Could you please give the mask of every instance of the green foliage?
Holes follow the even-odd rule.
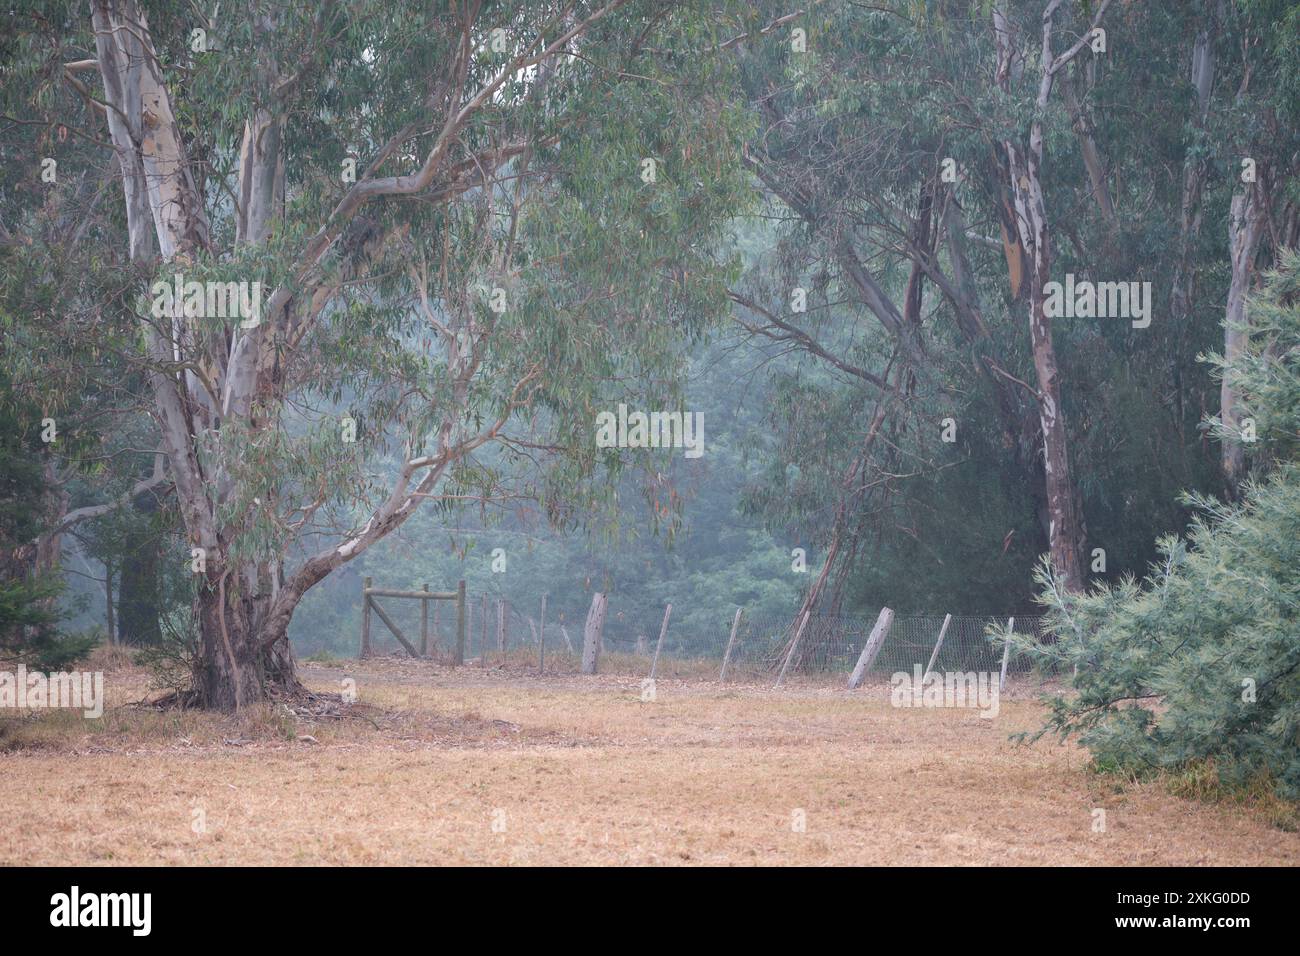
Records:
[[[30,411],[13,392],[4,368],[0,368],[0,547],[13,547],[33,540],[41,530],[39,504],[44,488],[44,482],[36,435],[38,429],[30,416]]]
[[[799,325],[839,360],[880,374],[897,344],[846,277],[836,246],[846,233],[893,303],[902,304],[914,264],[899,242],[931,217],[929,192],[943,161],[953,159],[958,183],[937,186],[936,206],[960,207],[970,234],[963,246],[987,336],[972,340],[947,293],[922,277],[918,329],[926,355],[892,410],[849,515],[852,542],[843,591],[846,603],[918,611],[1009,612],[1031,604],[1033,563],[1047,547],[1048,526],[1037,407],[1029,389],[988,373],[988,359],[1024,384],[1036,381],[1026,333],[1025,288],[1013,295],[999,230],[1008,188],[992,144],[1029,125],[1038,71],[1028,66],[1008,95],[990,81],[996,69],[989,3],[955,0],[931,3],[825,4],[808,18],[810,54],[794,55],[783,30],[750,45],[740,67],[740,88],[764,123],[749,149],[770,165],[771,192],[791,195],[807,214],[773,199],[765,228],[746,249],[748,295]],[[1221,342],[1222,301],[1227,288],[1222,227],[1243,139],[1231,108],[1215,108],[1213,136],[1189,122],[1186,42],[1151,45],[1147,36],[1194,37],[1213,9],[1190,5],[1138,5],[1108,14],[1106,54],[1085,53],[1069,72],[1088,108],[1118,217],[1114,224],[1101,215],[1091,192],[1077,134],[1059,88],[1045,116],[1044,187],[1053,237],[1054,274],[1151,282],[1156,320],[1142,331],[1114,319],[1062,319],[1053,328],[1071,465],[1086,520],[1088,546],[1106,549],[1105,581],[1141,570],[1154,555],[1154,538],[1187,522],[1177,492],[1218,486],[1217,457],[1197,423],[1218,402],[1212,375],[1195,357]],[[809,356],[776,369],[769,434],[753,442],[768,466],[745,490],[747,513],[815,545],[826,542],[842,477],[860,447],[876,398],[876,388]],[[1204,224],[1187,253],[1198,283],[1187,314],[1169,322],[1169,278],[1176,272],[1185,159],[1201,150],[1213,169],[1204,195]],[[1003,3],[1032,58],[1041,30],[1042,2]],[[1242,66],[1231,50],[1243,27],[1235,17],[1224,29],[1217,82],[1235,90]],[[1084,30],[1082,5],[1066,3],[1057,13],[1056,52]],[[807,316],[789,314],[789,289],[808,289]],[[943,242],[936,247],[937,268],[955,276],[952,250]],[[786,12],[773,1],[754,16],[762,24]],[[1294,124],[1280,122],[1281,151],[1289,150]],[[957,425],[954,443],[938,439],[945,418]]]
[[[1240,786],[1262,773],[1271,777],[1284,797],[1300,800],[1300,462],[1296,440],[1300,427],[1300,312],[1296,296],[1300,255],[1289,253],[1250,309],[1259,322],[1252,330],[1245,359],[1224,370],[1245,391],[1248,411],[1269,427],[1261,433],[1261,455],[1270,455],[1273,472],[1248,488],[1240,505],[1226,505],[1203,496],[1189,495],[1186,502],[1200,511],[1185,540],[1170,536],[1159,540],[1161,559],[1141,583],[1131,578],[1083,596],[1064,595],[1045,566],[1037,574],[1057,642],[1041,647],[1019,640],[1020,650],[1064,669],[1078,668],[1073,695],[1053,698],[1049,730],[1079,735],[1102,767],[1128,771],[1183,768],[1210,760],[1226,783]]]
[[[41,459],[38,418],[33,420],[32,409],[15,389],[5,369],[0,366],[0,664],[24,663],[37,669],[58,669],[84,654],[97,640],[91,635],[62,635],[57,627],[63,617],[55,604],[64,587],[62,581],[53,576],[33,577],[30,571],[31,542],[43,530],[42,507],[45,490]]]
[[[48,576],[40,579],[21,577],[0,579],[0,664],[9,667],[21,663],[32,669],[50,671],[60,670],[82,657],[102,640],[102,635],[94,632],[68,633],[58,627],[64,616],[56,606],[56,601],[63,589],[62,580]]]
[[[1206,359],[1242,397],[1241,417],[1253,420],[1258,441],[1247,444],[1248,453],[1265,467],[1275,461],[1300,461],[1300,364],[1298,360],[1297,305],[1300,300],[1300,250],[1285,250],[1279,268],[1268,276],[1268,290],[1250,301],[1248,312],[1247,341],[1244,350],[1230,366],[1221,355],[1213,354]],[[1210,423],[1216,435],[1238,438],[1236,431],[1225,432],[1222,422],[1214,418]]]

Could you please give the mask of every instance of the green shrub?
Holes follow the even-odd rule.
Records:
[[[1266,777],[1287,800],[1300,799],[1300,460],[1300,256],[1291,254],[1251,306],[1250,340],[1242,360],[1222,370],[1243,392],[1245,411],[1258,424],[1257,470],[1267,476],[1247,485],[1238,505],[1197,496],[1183,498],[1199,512],[1185,538],[1171,537],[1159,541],[1161,559],[1141,582],[1131,579],[1081,595],[1063,594],[1049,566],[1040,566],[1037,578],[1055,642],[1038,646],[1016,635],[1012,640],[1020,650],[1072,674],[1075,695],[1051,697],[1052,716],[1041,733],[1077,734],[1101,767],[1127,773],[1161,769],[1182,773],[1195,766],[1213,766],[1224,784],[1248,788]]]
[[[58,671],[85,655],[100,640],[97,634],[62,633],[57,629],[61,617],[53,603],[62,589],[62,584],[52,580],[0,579],[0,664],[11,667],[21,663],[34,670]]]

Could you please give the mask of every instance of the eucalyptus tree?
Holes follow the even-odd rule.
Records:
[[[1296,68],[1296,45],[1300,40],[1300,16],[1293,5],[1260,0],[1244,0],[1216,8],[1210,25],[1219,41],[1217,83],[1215,46],[1207,41],[1202,63],[1208,154],[1218,167],[1220,187],[1231,190],[1226,219],[1230,279],[1224,311],[1223,360],[1230,365],[1237,360],[1251,335],[1246,302],[1260,284],[1261,266],[1278,265],[1284,252],[1300,244],[1300,130],[1295,118],[1300,114],[1300,84]],[[1228,494],[1236,497],[1247,474],[1246,445],[1258,439],[1254,421],[1240,412],[1245,398],[1227,377],[1221,385],[1219,415],[1222,464]]]
[[[665,65],[647,52],[661,39],[709,32],[710,25],[688,6],[666,2],[323,3],[311,11],[257,1],[204,18],[188,5],[92,0],[89,19],[35,11],[20,26],[51,42],[26,44],[31,109],[81,130],[112,151],[119,173],[119,238],[131,267],[113,307],[135,317],[138,350],[198,582],[199,696],[208,707],[235,709],[297,684],[285,628],[306,591],[401,525],[425,502],[493,501],[498,489],[474,454],[491,445],[537,462],[520,492],[535,496],[558,523],[580,520],[585,502],[606,492],[601,473],[620,468],[619,450],[593,446],[593,416],[614,398],[669,400],[684,341],[723,305],[718,225],[736,212],[743,178],[730,161],[742,119],[709,95],[725,65],[702,58]]]
[[[1266,478],[1247,484],[1239,502],[1226,502],[1212,496],[1188,496],[1199,515],[1186,536],[1167,535],[1159,541],[1160,557],[1142,579],[1130,578],[1082,596],[1065,597],[1050,566],[1038,570],[1049,627],[1061,639],[1048,647],[1015,635],[1010,639],[1035,660],[1075,676],[1072,694],[1053,697],[1050,717],[1040,733],[1076,734],[1092,752],[1098,768],[1138,774],[1198,767],[1232,785],[1255,792],[1275,790],[1290,800],[1300,796],[1300,755],[1295,718],[1300,697],[1300,659],[1295,596],[1300,577],[1300,252],[1282,249],[1276,269],[1265,272],[1262,289],[1250,297],[1251,326],[1235,358],[1223,363],[1225,379],[1244,396],[1244,413],[1258,422],[1260,438],[1250,451],[1269,470]],[[1134,702],[1159,699],[1159,708],[1134,706]]]

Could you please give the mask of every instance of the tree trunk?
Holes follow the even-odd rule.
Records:
[[[131,530],[124,539],[122,550],[123,560],[119,575],[119,589],[117,610],[118,630],[122,643],[135,646],[156,646],[162,642],[159,572],[161,535],[151,524],[147,526]],[[135,510],[142,518],[154,515],[158,508],[157,498],[150,492],[137,498],[134,503]]]
[[[1191,266],[1192,250],[1199,236],[1203,214],[1202,197],[1208,166],[1204,159],[1193,158],[1189,149],[1189,158],[1185,161],[1180,211],[1179,245],[1171,291],[1171,326],[1178,334],[1185,327],[1192,298],[1194,272]],[[1190,69],[1190,79],[1196,91],[1197,101],[1195,124],[1198,130],[1203,130],[1208,119],[1215,72],[1214,40],[1218,18],[1216,13],[1198,33],[1194,46]]]
[[[233,711],[267,699],[278,693],[293,694],[303,690],[296,676],[296,662],[285,630],[274,632],[270,613],[271,599],[269,594],[245,595],[249,582],[265,578],[253,566],[238,568],[239,573],[209,569],[200,588],[196,603],[195,615],[200,627],[200,664],[196,675],[201,704],[206,708]]]
[[[1051,241],[1041,174],[1044,152],[1043,115],[1047,108],[1057,71],[1067,66],[1072,52],[1059,58],[1053,55],[1051,41],[1054,15],[1061,0],[1051,0],[1042,16],[1042,46],[1039,58],[1041,74],[1026,146],[1010,138],[1003,142],[1019,240],[1030,262],[1030,329],[1043,442],[1050,560],[1066,592],[1082,591],[1084,583],[1081,558],[1083,539],[1081,514],[1070,467],[1066,430],[1061,411],[1059,373],[1055,354],[1050,317],[1046,313],[1046,284],[1050,281]],[[998,49],[998,83],[1004,91],[1011,92],[1013,81],[1022,74],[1024,61],[1019,52],[1014,29],[1002,7],[993,10],[994,31]],[[1097,8],[1094,24],[1100,21],[1108,2]]]
[[[1067,435],[1060,405],[1059,372],[1054,349],[1051,320],[1046,313],[1046,285],[1050,280],[1050,239],[1034,144],[1041,150],[1041,129],[1034,129],[1028,156],[1008,142],[1007,149],[1022,243],[1028,251],[1030,260],[1030,329],[1043,444],[1046,504],[1048,515],[1048,539],[1051,561],[1066,591],[1082,591],[1083,579],[1081,559],[1082,527],[1069,460]]]
[[[1050,321],[1045,314],[1043,286],[1049,281],[1046,267],[1048,256],[1043,248],[1041,270],[1037,251],[1035,257],[1030,326],[1035,369],[1040,396],[1040,420],[1043,434],[1045,481],[1049,522],[1048,535],[1051,560],[1066,591],[1075,592],[1084,589],[1081,558],[1082,530],[1075,487],[1072,479],[1065,426],[1060,410],[1060,389]]]
[[[1256,188],[1249,186],[1233,195],[1229,225],[1231,280],[1226,309],[1224,359],[1231,364],[1240,357],[1247,338],[1245,301],[1255,274],[1254,266],[1261,236],[1264,217]],[[1229,496],[1235,497],[1245,474],[1244,446],[1240,439],[1224,438],[1222,445],[1222,465]],[[1241,422],[1238,406],[1240,398],[1226,376],[1222,383],[1220,420],[1227,429],[1240,430]]]

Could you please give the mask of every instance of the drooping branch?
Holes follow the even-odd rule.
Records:
[[[748,331],[779,341],[794,341],[804,350],[826,361],[835,367],[882,390],[888,387],[883,378],[850,363],[833,354],[803,330],[783,320],[747,296],[730,289],[727,296],[734,302],[762,316],[770,326],[780,329],[780,333],[741,322]]]
[[[65,514],[56,526],[44,532],[43,537],[52,537],[65,532],[79,523],[108,514],[116,510],[130,505],[135,499],[148,492],[162,487],[171,481],[164,468],[165,457],[161,452],[155,455],[153,471],[150,477],[138,481],[126,492],[109,502],[75,509]]]

